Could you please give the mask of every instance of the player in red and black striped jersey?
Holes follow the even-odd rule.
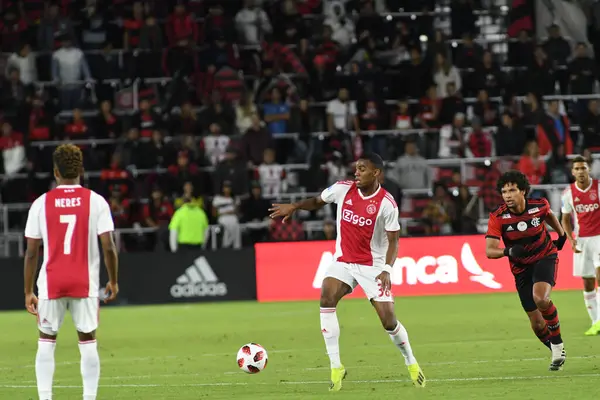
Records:
[[[566,235],[546,199],[526,199],[530,186],[525,175],[517,171],[508,171],[497,181],[497,188],[505,202],[490,214],[486,239],[486,253],[488,258],[495,259],[507,256],[515,279],[517,291],[522,305],[529,317],[534,334],[552,351],[552,361],[549,369],[555,371],[561,369],[566,357],[563,343],[560,332],[560,326],[557,310],[550,298],[552,288],[555,284],[556,274],[558,267],[558,251],[565,245]],[[557,240],[552,240],[546,224],[550,225],[560,236]],[[504,244],[505,248],[500,248],[500,239]]]

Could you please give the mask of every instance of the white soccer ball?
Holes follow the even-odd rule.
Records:
[[[249,374],[256,374],[266,368],[268,359],[267,351],[261,345],[254,343],[248,343],[240,348],[237,354],[237,362],[240,369]]]

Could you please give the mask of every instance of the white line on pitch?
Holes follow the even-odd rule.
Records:
[[[247,382],[231,382],[209,383],[173,384],[103,384],[99,387],[110,388],[125,388],[129,387],[134,388],[171,387],[190,387],[241,386],[264,385],[301,385],[324,384],[329,384],[329,381],[289,381],[276,383],[258,382],[249,383]],[[564,379],[586,377],[600,377],[600,372],[593,374],[579,374],[565,375],[555,374],[531,376],[512,376],[484,377],[450,378],[428,379],[429,382],[462,382],[485,381],[533,380]],[[388,380],[347,380],[347,384],[367,384],[396,383],[411,382],[407,380],[390,379]],[[28,385],[0,385],[0,388],[13,389],[27,389],[36,388],[36,386]],[[53,388],[62,389],[81,389],[80,385],[57,385]]]

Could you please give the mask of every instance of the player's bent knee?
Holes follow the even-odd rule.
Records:
[[[86,333],[78,331],[78,338],[80,342],[89,341],[95,340],[95,335],[96,331],[94,329],[93,331]]]
[[[550,298],[547,296],[542,296],[536,295],[534,294],[533,298],[535,303],[539,310],[545,310],[549,308],[550,306]]]

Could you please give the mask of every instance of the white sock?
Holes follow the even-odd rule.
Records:
[[[90,340],[92,341],[79,342],[79,348],[81,356],[81,373],[83,380],[83,400],[96,400],[100,374],[100,362],[98,353],[96,340]]]
[[[339,348],[339,343],[340,329],[335,308],[320,308],[320,313],[321,331],[324,338],[327,352],[330,359],[331,368],[337,368],[341,367],[340,353]]]
[[[598,319],[598,304],[600,301],[600,297],[598,297],[596,289],[592,291],[588,292],[585,291],[583,292],[585,304],[593,325]]]
[[[405,359],[405,364],[408,365],[415,364],[417,361],[413,354],[409,341],[408,335],[406,330],[402,324],[398,320],[396,328],[392,331],[387,331],[392,341],[401,352]]]
[[[47,339],[42,339],[40,338],[38,342],[38,346],[35,363],[36,376],[39,398],[41,400],[52,400],[52,392],[53,376],[55,368],[55,361],[54,357],[56,342],[55,340]]]

